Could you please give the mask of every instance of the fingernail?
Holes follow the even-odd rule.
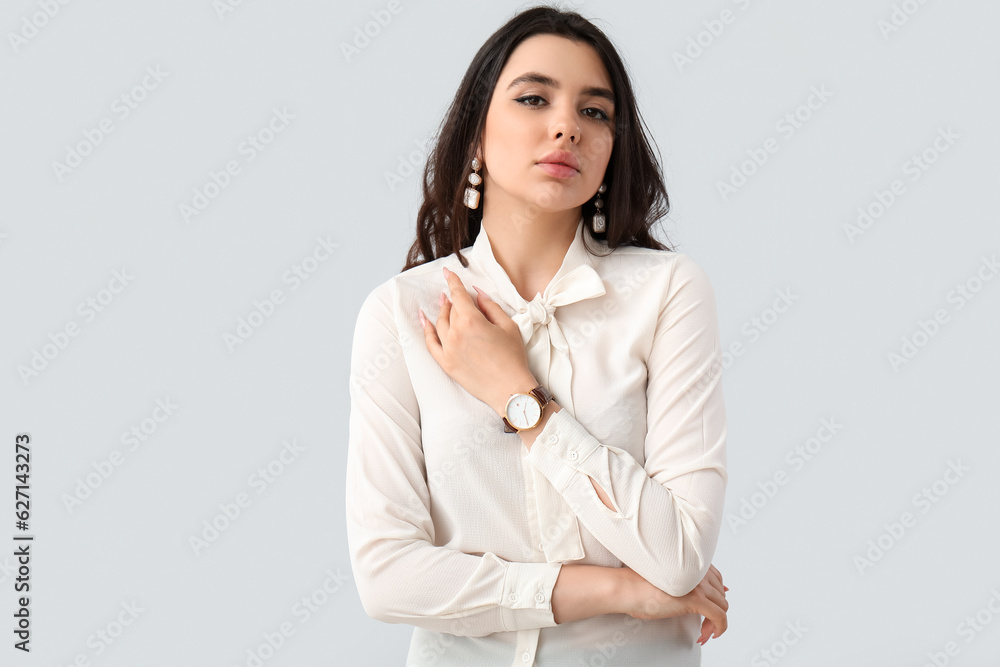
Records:
[[[442,291],[439,297],[439,306],[443,306],[445,302],[446,298],[445,293]]]
[[[477,292],[484,297],[488,298],[488,297],[484,291],[482,290],[477,286],[473,285],[474,289],[476,289]]]
[[[418,313],[420,321],[423,326],[426,326],[426,318],[421,309],[418,308]]]
[[[449,271],[448,271],[447,267],[442,267],[442,271],[445,278],[446,279],[447,279]]]

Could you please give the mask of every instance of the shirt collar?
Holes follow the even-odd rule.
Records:
[[[541,384],[548,387],[559,404],[569,414],[574,414],[571,349],[555,313],[559,307],[604,295],[607,291],[595,267],[596,262],[585,246],[585,225],[581,217],[573,240],[564,257],[560,268],[541,294],[535,294],[529,303],[517,292],[505,271],[496,261],[486,229],[482,227],[469,253],[469,266],[485,274],[495,285],[499,299],[515,309],[512,319],[518,326],[532,372]],[[537,467],[531,467],[532,486],[536,498],[541,545],[547,562],[563,562],[582,559],[585,555],[578,523],[572,508]],[[572,518],[566,526],[566,517]]]
[[[481,226],[480,230],[470,250],[466,251],[466,256],[493,281],[501,298],[507,303],[518,306],[524,306],[527,302],[517,291],[503,267],[496,260],[485,227]],[[542,293],[542,300],[549,300],[551,288],[559,282],[560,278],[582,265],[587,265],[593,268],[596,264],[596,259],[587,249],[584,237],[586,232],[584,218],[580,217],[573,240],[564,257],[560,267]],[[533,300],[538,295],[532,295]]]

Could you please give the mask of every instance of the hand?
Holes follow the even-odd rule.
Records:
[[[529,369],[527,355],[518,326],[498,304],[477,288],[479,295],[474,303],[458,275],[443,268],[452,298],[443,300],[436,324],[426,319],[423,323],[426,345],[432,356],[447,374],[470,393],[502,415],[510,394],[517,391],[526,392],[538,385]]]
[[[671,596],[650,583],[625,565],[621,569],[626,585],[628,605],[625,613],[635,618],[647,620],[666,618],[692,613],[697,613],[705,617],[698,642],[703,645],[712,637],[717,637],[724,633],[728,626],[727,612],[729,605],[724,593],[730,589],[723,585],[721,573],[712,565],[703,580],[687,595],[680,597]]]

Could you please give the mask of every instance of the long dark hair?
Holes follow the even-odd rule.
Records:
[[[541,34],[557,35],[592,46],[600,57],[610,76],[615,99],[615,138],[605,177],[607,191],[603,197],[607,231],[595,234],[587,225],[590,236],[605,241],[611,250],[619,246],[636,246],[660,250],[672,250],[650,234],[650,228],[669,212],[669,202],[659,162],[653,153],[625,66],[612,43],[601,30],[579,14],[549,6],[537,6],[517,14],[488,39],[474,57],[441,124],[437,139],[425,166],[423,180],[423,201],[417,216],[417,237],[409,250],[403,271],[455,252],[464,268],[469,264],[459,250],[472,244],[481,229],[482,208],[468,209],[463,199],[471,162],[484,129],[490,101],[500,73],[515,48],[528,37]],[[583,218],[589,221],[595,209],[591,200],[582,205]]]

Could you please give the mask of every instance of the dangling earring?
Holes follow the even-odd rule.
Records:
[[[599,187],[594,204],[596,211],[593,217],[593,223],[592,228],[595,233],[600,233],[605,231],[606,227],[605,220],[605,216],[602,210],[604,203],[599,196],[606,191],[606,186],[603,182]]]
[[[475,209],[479,206],[480,192],[474,188],[482,182],[481,176],[477,173],[481,166],[479,160],[473,156],[472,165],[473,173],[469,174],[468,181],[470,184],[465,191],[464,203],[470,209]]]

